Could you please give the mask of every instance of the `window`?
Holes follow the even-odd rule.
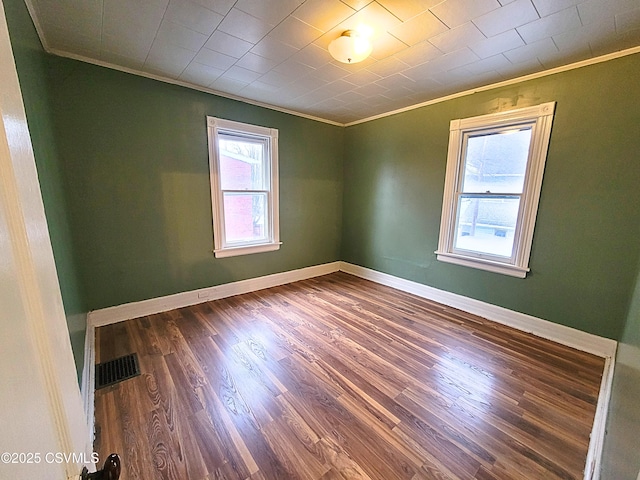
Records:
[[[224,257],[270,251],[279,249],[278,197],[278,130],[246,124],[207,116],[214,237],[214,252],[216,257]]]
[[[464,119],[453,120],[450,125],[450,133],[442,217],[437,255],[438,260],[524,278],[529,270],[529,257],[555,105],[555,101],[533,107]]]

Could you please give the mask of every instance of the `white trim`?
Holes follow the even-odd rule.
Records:
[[[43,42],[43,47],[47,53],[61,57],[75,60],[94,65],[111,69],[158,81],[169,84],[183,87],[224,98],[237,101],[278,112],[288,114],[307,119],[336,126],[344,127],[345,124],[331,120],[277,106],[240,96],[197,85],[187,82],[131,68],[121,66],[95,59],[53,48],[47,48]]]
[[[479,87],[459,92],[395,110],[383,113],[344,124],[343,126],[348,127],[402,113],[435,104],[485,91],[490,90],[556,74],[612,60],[633,54],[640,53],[640,46],[636,46],[631,48],[603,55],[589,59],[550,69]]]
[[[617,342],[612,340],[526,314],[398,277],[342,261],[328,263],[239,281],[106,308],[92,311],[88,313],[88,325],[98,327],[157,313],[281,285],[340,271],[453,307],[543,338],[605,358],[615,356]]]
[[[214,249],[215,258],[221,258],[267,252],[278,250],[282,244],[282,242],[275,242],[273,243],[269,243],[252,245],[235,247],[229,247],[218,249]]]
[[[599,480],[601,471],[602,458],[608,411],[611,397],[613,380],[615,367],[615,353],[611,356],[605,358],[605,364],[594,419],[590,436],[590,440],[584,472],[584,480]]]
[[[325,264],[249,279],[151,299],[102,309],[89,312],[89,323],[95,327],[107,325],[131,319],[210,301],[251,292],[336,272],[340,269],[340,261]]]
[[[525,279],[529,266],[530,254],[543,176],[555,107],[555,102],[548,102],[534,106],[461,119],[451,120],[442,210],[437,255],[438,260]],[[487,134],[498,135],[514,128],[518,129],[526,126],[530,131],[530,143],[527,156],[526,169],[522,190],[519,194],[520,204],[515,229],[511,256],[507,258],[487,253],[469,252],[456,248],[456,232],[460,211],[459,199],[462,192],[490,198],[494,193],[468,192],[463,189],[463,174],[467,159],[467,142],[472,134]]]
[[[344,123],[276,106],[258,101],[185,82],[138,70],[121,66],[56,49],[49,48],[42,41],[44,49],[50,54],[83,62],[159,81],[170,84],[184,87],[225,98],[240,101],[252,105],[340,127],[348,127],[368,122],[435,104],[489,90],[519,83],[612,60],[633,54],[640,53],[640,46],[627,49],[559,67],[554,68],[467,90],[423,102],[350,122]],[[40,35],[41,41],[44,36]],[[27,4],[30,0],[25,0]]]
[[[33,452],[75,452],[89,455],[91,451],[87,441],[86,423],[65,313],[40,189],[34,155],[2,1],[0,1],[0,176],[0,301],[4,309],[0,317],[0,373],[6,386],[0,393],[3,430],[0,440],[0,451]],[[12,465],[10,476],[14,478],[76,478],[82,467],[73,459],[70,463],[60,464],[33,463]],[[28,377],[17,378],[16,372],[28,372]]]
[[[280,249],[279,216],[278,129],[207,116],[207,129],[212,210],[214,250],[214,255],[219,258],[273,251]],[[221,135],[247,137],[261,144],[263,148],[263,159],[256,162],[262,164],[264,174],[262,190],[250,189],[241,190],[243,194],[260,192],[266,198],[264,227],[266,238],[259,242],[249,241],[234,243],[227,243],[224,198],[226,190],[222,189],[221,170],[221,157],[225,156],[220,150],[219,139]]]
[[[475,259],[447,252],[438,251],[435,252],[437,256],[437,260],[448,263],[470,267],[501,274],[512,276],[519,278],[525,278],[530,269],[528,268],[521,268],[517,266],[499,263],[484,259],[481,260]],[[479,264],[480,260],[482,263],[481,265]]]
[[[394,110],[346,123],[339,122],[262,102],[200,86],[186,82],[98,60],[49,47],[37,16],[32,0],[24,0],[44,49],[48,53],[119,71],[136,75],[170,84],[184,87],[225,98],[240,101],[252,105],[336,126],[347,127],[367,122],[457,98],[474,94],[480,92],[514,84],[612,60],[640,52],[640,46],[630,48],[562,66],[463,91]]]
[[[483,317],[489,320],[586,352],[605,358],[605,363],[591,435],[584,476],[584,480],[599,480],[599,475],[607,416],[611,392],[617,344],[616,341],[578,330],[525,314],[404,279],[346,262],[338,261],[329,263],[176,294],[102,309],[89,312],[87,324],[87,337],[85,343],[85,371],[83,375],[83,397],[89,387],[93,393],[94,378],[84,380],[91,368],[87,369],[88,362],[95,363],[95,328],[131,319],[263,289],[341,271]],[[93,422],[93,401],[87,416]]]
[[[453,307],[543,338],[605,358],[615,356],[617,342],[612,340],[526,314],[453,293],[342,261],[308,267],[175,294],[91,311],[88,315],[88,324],[97,327],[157,313],[281,285],[340,271]]]
[[[489,122],[492,127],[502,127],[510,125],[514,123],[523,123],[544,116],[553,116],[555,109],[555,102],[547,102],[542,104],[516,109],[507,110],[489,114],[478,115],[478,116],[464,118],[451,121],[452,129],[461,130],[465,130],[486,129]]]
[[[39,17],[36,13],[37,9],[33,4],[32,0],[23,0],[26,6],[31,18],[38,36],[43,47],[46,52],[51,52],[47,42],[44,34],[44,30],[40,24]]]
[[[278,130],[267,127],[235,121],[211,116],[207,116],[207,127],[216,127],[222,130],[228,130],[232,132],[239,132],[253,134],[265,137],[274,136],[278,136]]]
[[[526,314],[446,291],[370,269],[345,262],[341,262],[340,270],[353,275],[384,285],[456,308],[517,329],[586,352],[605,358],[615,356],[617,341],[585,332]]]
[[[87,421],[89,437],[89,445],[93,446],[95,438],[95,345],[95,328],[89,320],[88,316],[85,316],[86,320],[85,345],[84,348],[84,363],[83,367],[81,391],[85,414]]]
[[[341,262],[340,270],[359,277],[459,309],[546,339],[605,358],[605,362],[585,466],[584,480],[599,480],[606,424],[611,394],[617,343],[616,341],[578,330],[525,314],[442,290],[345,262]]]

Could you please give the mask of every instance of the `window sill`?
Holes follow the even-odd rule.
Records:
[[[214,250],[214,254],[216,258],[221,258],[244,255],[273,251],[278,250],[283,242],[276,242],[272,243],[253,245],[234,247],[229,247],[222,249]]]
[[[525,278],[530,269],[508,264],[501,263],[485,259],[470,257],[444,252],[436,251],[437,256],[437,260],[445,262],[493,272],[520,278]]]

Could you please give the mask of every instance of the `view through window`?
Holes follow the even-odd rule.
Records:
[[[531,137],[531,125],[521,129],[508,129],[495,132],[472,135],[467,134],[465,139],[466,149],[463,173],[460,177],[461,183],[457,198],[457,218],[454,250],[464,250],[506,257],[511,257],[513,252],[514,236],[517,223],[523,190]]]
[[[267,230],[264,225],[268,222],[267,209],[269,189],[264,160],[267,149],[264,141],[258,141],[221,133],[219,137],[220,179],[224,205],[224,224],[227,244],[267,241]]]

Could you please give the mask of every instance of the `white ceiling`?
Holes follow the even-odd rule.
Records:
[[[640,45],[640,0],[220,0],[26,0],[46,50],[51,52],[204,89],[343,124],[435,99],[443,96],[588,59]],[[373,53],[369,59],[354,65],[341,64],[330,57],[327,48],[330,41],[362,23],[374,28]]]

